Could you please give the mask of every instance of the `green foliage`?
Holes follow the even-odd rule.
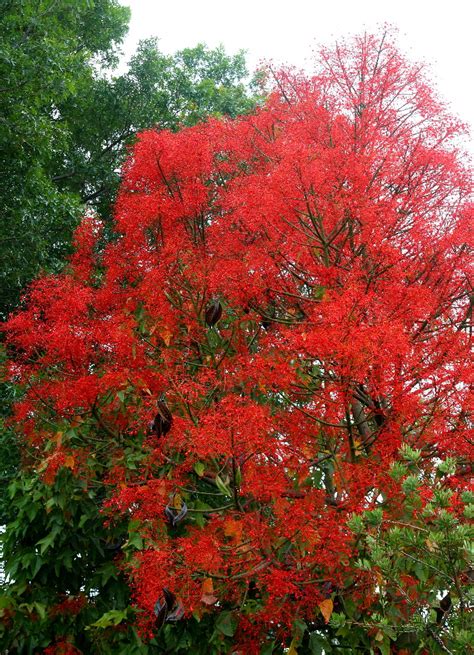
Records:
[[[8,382],[0,382],[0,525],[4,525],[8,521],[11,514],[7,491],[8,484],[15,475],[19,458],[19,449],[17,441],[17,436],[14,431],[8,424],[8,420],[12,403],[20,397],[21,393],[21,389],[13,384]],[[0,370],[2,369],[5,359],[5,352],[0,344]]]
[[[98,508],[101,498],[100,492],[90,489],[73,477],[67,468],[62,468],[53,485],[46,484],[39,475],[22,476],[10,484],[8,500],[15,509],[15,519],[11,520],[3,537],[3,555],[7,582],[0,597],[0,612],[3,618],[0,624],[0,646],[24,653],[31,653],[74,630],[79,634],[84,631],[79,641],[86,652],[92,652],[91,642],[97,640],[93,627],[105,628],[117,625],[128,615],[128,590],[114,563],[116,553],[110,541],[112,532],[105,530]],[[114,652],[111,641],[110,649],[103,647],[95,652]]]
[[[453,504],[455,492],[446,485],[453,472],[453,460],[449,458],[439,462],[435,480],[424,475],[421,454],[407,447],[401,450],[405,465],[399,462],[392,469],[392,477],[402,481],[404,496],[398,501],[403,510],[398,520],[384,521],[381,507],[359,516],[355,516],[347,523],[358,541],[359,559],[356,565],[361,569],[378,572],[379,592],[378,610],[369,617],[360,617],[345,606],[346,621],[341,622],[340,615],[333,613],[330,624],[337,630],[335,635],[338,641],[349,637],[355,649],[359,639],[363,640],[369,626],[377,630],[376,638],[381,653],[390,653],[392,648],[405,649],[411,653],[466,653],[474,635],[468,611],[474,599],[466,579],[472,575],[474,530],[467,524],[460,521],[460,516],[469,514],[473,499],[471,494],[465,493]],[[417,491],[422,481],[430,490],[431,499],[423,504]],[[406,609],[403,617],[393,601],[395,597],[402,598]],[[325,653],[344,652],[333,648],[328,650],[325,646]]]
[[[64,157],[71,145],[69,125],[57,108],[69,98],[79,95],[93,78],[92,58],[106,67],[116,62],[116,47],[126,33],[129,11],[114,0],[64,0],[59,3],[49,0],[8,0],[3,2],[0,23],[0,200],[2,207],[0,249],[2,264],[0,287],[0,316],[13,307],[24,284],[41,270],[53,270],[60,266],[68,247],[71,233],[81,212],[80,197],[57,186],[55,179],[57,162]]]

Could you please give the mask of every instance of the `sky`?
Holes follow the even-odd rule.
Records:
[[[474,90],[472,70],[474,63],[472,5],[469,0],[391,0],[289,0],[283,3],[276,0],[238,0],[232,3],[221,0],[177,0],[173,3],[156,0],[121,0],[131,8],[130,32],[124,45],[125,56],[129,57],[134,51],[139,40],[152,36],[159,37],[161,51],[168,53],[203,42],[212,48],[222,43],[229,54],[246,49],[249,68],[253,69],[263,60],[286,63],[311,71],[313,54],[318,44],[329,45],[339,38],[365,31],[375,31],[386,22],[399,29],[398,42],[401,49],[412,61],[424,61],[430,66],[430,75],[441,99],[449,103],[451,111],[471,126],[471,135],[474,131]]]

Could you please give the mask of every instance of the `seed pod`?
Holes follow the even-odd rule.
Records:
[[[174,525],[175,512],[174,514],[174,512],[168,504],[165,508],[164,512],[167,519],[170,524]]]
[[[155,417],[151,425],[152,431],[159,437],[163,436],[167,434],[171,428],[173,420],[172,414],[166,404],[163,400],[157,401],[157,406],[158,412]]]
[[[205,320],[206,324],[210,327],[215,325],[220,319],[222,315],[222,305],[217,299],[209,304],[206,310],[205,315]]]
[[[157,628],[162,627],[166,620],[168,614],[168,610],[166,602],[162,602],[162,600],[158,599],[155,604],[154,611],[156,618],[155,624]]]
[[[164,598],[169,612],[170,611],[171,612],[175,604],[176,600],[176,598],[174,594],[166,587],[163,588],[163,592]]]
[[[187,506],[185,502],[183,502],[180,510],[179,511],[175,509],[169,505],[166,506],[164,512],[167,519],[170,524],[174,527],[181,521],[184,519],[188,512]]]
[[[156,618],[155,623],[157,628],[161,628],[165,622],[175,622],[181,619],[184,614],[184,609],[181,603],[176,601],[175,595],[165,586],[162,590],[163,594],[155,603],[154,611]]]
[[[181,619],[184,615],[184,609],[181,603],[179,602],[178,602],[174,610],[167,616],[166,621],[169,622],[175,622]]]

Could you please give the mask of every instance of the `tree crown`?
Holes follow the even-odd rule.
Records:
[[[87,216],[78,231],[68,271],[33,284],[27,308],[7,323],[10,346],[17,352],[10,372],[29,387],[15,414],[25,439],[25,466],[48,486],[62,474],[79,482],[83,495],[93,491],[111,534],[122,534],[115,562],[130,583],[135,614],[107,615],[92,626],[95,631],[135,622],[159,652],[201,652],[193,639],[207,629],[206,652],[282,653],[285,646],[292,652],[342,652],[345,645],[374,652],[439,652],[468,642],[467,617],[469,470],[472,453],[468,414],[471,287],[469,281],[469,176],[455,145],[463,127],[445,113],[424,82],[419,67],[404,62],[389,37],[364,36],[321,53],[320,70],[311,79],[287,70],[274,75],[274,90],[265,106],[249,117],[210,121],[178,132],[149,130],[141,133],[126,165],[115,212],[118,239],[101,249],[101,221]],[[80,594],[65,584],[61,593]]]

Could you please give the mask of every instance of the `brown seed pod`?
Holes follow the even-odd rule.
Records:
[[[157,402],[157,407],[158,411],[151,425],[152,431],[159,437],[166,435],[170,430],[172,425],[173,419],[172,415],[169,409],[166,404],[162,399]]]
[[[156,603],[154,608],[154,612],[156,617],[155,623],[157,628],[161,628],[165,622],[168,614],[168,610],[166,602],[165,602],[160,599],[158,599]]]
[[[217,300],[210,302],[207,308],[205,314],[205,320],[206,324],[210,327],[215,325],[220,319],[222,315],[222,307],[221,303]]]
[[[166,617],[166,621],[169,622],[175,622],[181,619],[184,615],[184,609],[181,603],[179,602],[178,602],[175,607],[173,611]]]
[[[155,602],[154,612],[156,617],[155,624],[157,628],[161,628],[165,622],[175,622],[181,619],[184,614],[184,609],[181,603],[176,598],[174,594],[165,586],[162,590],[162,596]]]
[[[176,600],[176,598],[174,594],[166,587],[163,588],[163,593],[166,604],[169,612],[171,612],[175,604]]]
[[[185,518],[188,512],[187,505],[183,501],[181,509],[177,510],[169,505],[166,506],[164,512],[167,519],[171,526],[174,527],[181,521]]]

